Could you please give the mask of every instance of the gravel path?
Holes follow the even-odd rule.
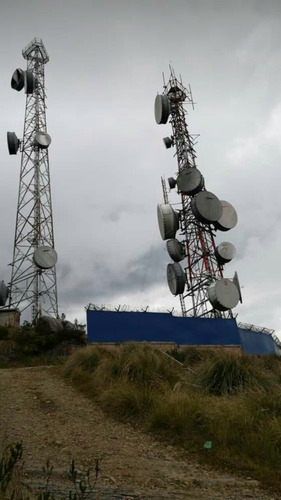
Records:
[[[24,452],[24,482],[39,488],[44,484],[42,469],[49,457],[55,471],[51,479],[52,487],[59,497],[69,490],[67,473],[73,457],[77,466],[86,468],[94,466],[95,458],[99,458],[101,471],[99,475],[97,493],[91,497],[110,500],[117,499],[149,499],[157,500],[166,499],[230,499],[237,500],[254,498],[260,500],[268,500],[278,498],[262,491],[257,481],[243,479],[226,474],[211,471],[186,458],[185,454],[172,446],[160,442],[128,425],[116,422],[103,413],[95,404],[80,393],[58,375],[55,368],[51,367],[0,369],[0,439],[6,443],[22,440]]]

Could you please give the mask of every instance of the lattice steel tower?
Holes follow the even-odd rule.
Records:
[[[47,132],[45,95],[45,64],[50,60],[42,39],[34,38],[31,42],[22,52],[23,57],[27,60],[27,70],[17,69],[13,74],[11,84],[12,88],[18,91],[25,89],[26,97],[25,119],[24,123],[23,140],[19,140],[14,132],[7,132],[9,154],[16,154],[20,148],[21,154],[21,164],[13,257],[9,297],[9,307],[16,307],[23,311],[31,307],[32,320],[35,321],[42,315],[58,317],[56,270],[57,255],[54,246],[54,238],[50,180],[48,148],[51,142],[51,138]]]
[[[167,265],[167,277],[169,288],[173,295],[179,295],[183,316],[191,315],[198,317],[217,317],[232,318],[232,309],[242,300],[237,272],[232,280],[223,278],[223,266],[232,260],[236,252],[234,246],[228,242],[223,242],[216,246],[215,239],[216,231],[228,231],[237,224],[237,214],[232,205],[224,200],[220,200],[212,193],[206,190],[204,178],[198,169],[196,164],[195,137],[190,134],[186,122],[186,115],[185,104],[194,104],[190,86],[187,90],[180,80],[176,78],[174,71],[171,67],[171,73],[168,83],[164,85],[163,94],[156,96],[155,105],[155,119],[158,124],[165,124],[169,120],[172,127],[172,136],[163,138],[167,150],[175,145],[178,168],[177,178],[169,177],[168,182],[171,190],[176,187],[181,200],[181,210],[175,210],[169,202],[166,184],[162,177],[162,183],[164,203],[158,205],[158,220],[160,232],[163,240],[167,240],[167,248],[169,255],[174,262]],[[182,238],[180,242],[175,236],[179,229]],[[180,261],[185,262],[185,267],[181,267]]]

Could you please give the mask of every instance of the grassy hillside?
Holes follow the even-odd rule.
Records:
[[[281,459],[281,362],[274,356],[240,356],[219,351],[204,351],[195,348],[171,352],[172,359],[148,345],[129,344],[115,348],[89,347],[80,349],[70,357],[64,368],[64,375],[68,377],[85,393],[99,403],[102,408],[116,418],[142,425],[148,431],[154,432],[177,443],[191,453],[195,453],[197,457],[214,465],[239,471],[279,488],[279,478]]]

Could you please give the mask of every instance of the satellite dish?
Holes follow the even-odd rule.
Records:
[[[215,222],[219,220],[222,215],[223,209],[220,201],[213,193],[206,191],[200,191],[191,201],[191,208],[193,213],[197,219],[201,222],[206,224],[210,224]]]
[[[170,189],[176,188],[175,187],[177,182],[173,177],[169,177],[171,178],[168,178],[168,181]]]
[[[221,242],[215,249],[215,255],[217,259],[218,263],[222,265],[229,262],[234,258],[236,254],[236,250],[233,244],[232,244],[228,242]]]
[[[167,250],[169,254],[170,257],[176,262],[178,262],[184,259],[185,255],[184,248],[183,244],[178,240],[174,238],[169,240],[166,243]]]
[[[236,286],[238,290],[239,296],[239,300],[242,304],[242,296],[241,289],[239,281],[237,272],[236,271],[233,278],[233,282]]]
[[[208,288],[208,296],[209,300],[214,308],[220,311],[225,311],[236,307],[239,301],[239,294],[237,286],[230,279],[226,279],[222,278],[211,284]]]
[[[41,149],[47,149],[51,143],[51,139],[50,135],[44,132],[40,132],[40,131],[35,134],[34,144],[37,146]]]
[[[57,261],[57,254],[55,250],[51,247],[45,246],[41,246],[36,249],[33,255],[33,260],[36,266],[42,269],[49,269],[55,266]]]
[[[32,72],[27,70],[27,71],[24,72],[24,79],[25,93],[28,94],[32,94],[34,90],[35,86],[35,79]]]
[[[214,224],[216,228],[222,231],[227,231],[231,229],[237,225],[238,219],[237,213],[233,206],[228,202],[224,200],[221,200],[222,207],[223,211],[222,216]]]
[[[155,104],[154,108],[155,118],[157,124],[166,124],[170,113],[170,104],[169,99],[166,95],[160,94],[162,95],[157,95],[155,99]]]
[[[166,137],[162,139],[164,140],[163,141],[166,148],[167,149],[171,148],[172,145],[173,147],[173,142],[171,138],[170,137]]]
[[[12,155],[16,155],[18,151],[20,145],[20,141],[17,137],[15,133],[16,132],[7,132],[7,139],[9,154]]]
[[[15,70],[12,76],[11,83],[11,87],[16,90],[19,91],[20,91],[23,89],[24,85],[24,71],[21,69],[19,68]]]
[[[180,264],[178,263],[174,263],[172,264],[168,264],[167,269],[167,279],[169,288],[172,294],[176,296],[183,293],[185,287],[186,279],[185,274]]]
[[[163,240],[169,239],[170,238],[174,238],[176,233],[179,228],[179,223],[178,214],[174,210],[170,204],[159,204],[157,207],[158,223],[161,236]]]
[[[5,306],[6,300],[7,302],[8,294],[8,289],[4,281],[2,281],[4,280],[0,281],[0,306]]]
[[[187,195],[193,196],[201,191],[204,186],[204,179],[202,175],[198,169],[191,167],[186,168],[180,172],[177,178],[177,183],[179,191]]]

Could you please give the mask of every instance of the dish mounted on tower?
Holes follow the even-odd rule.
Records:
[[[14,132],[8,132],[7,136],[9,155],[16,155],[20,149],[21,155],[21,163],[18,202],[11,278],[9,294],[9,307],[16,307],[22,311],[30,307],[32,311],[32,320],[36,321],[42,314],[58,317],[56,271],[57,254],[54,248],[54,239],[48,149],[51,143],[51,137],[47,132],[45,95],[45,81],[44,68],[49,59],[46,49],[41,39],[34,38],[31,42],[22,52],[23,57],[27,60],[27,69],[23,70],[19,68],[14,71],[11,81],[11,87],[18,92],[24,89],[26,97],[25,117],[23,139],[19,140]]]
[[[228,231],[237,225],[237,214],[234,208],[229,202],[220,199],[214,194],[206,190],[204,178],[197,167],[194,137],[189,134],[185,118],[187,114],[183,104],[194,104],[190,86],[187,90],[176,77],[172,68],[170,78],[162,94],[156,96],[154,109],[156,124],[165,124],[169,121],[172,127],[172,135],[163,139],[166,148],[175,147],[178,166],[176,178],[170,177],[168,181],[170,189],[176,188],[181,200],[181,209],[176,211],[169,202],[165,180],[162,178],[164,203],[159,204],[157,210],[160,233],[163,240],[167,240],[167,248],[169,255],[174,262],[167,265],[167,279],[170,290],[173,295],[179,295],[183,317],[190,313],[194,316],[219,317],[232,318],[232,310],[242,299],[238,278],[236,272],[233,279],[225,279],[223,275],[223,266],[234,258],[236,252],[234,246],[228,242],[223,242],[216,246],[215,241],[216,231]],[[188,309],[186,305],[186,299],[191,299],[192,307]],[[179,231],[181,240],[177,239],[175,234]]]

